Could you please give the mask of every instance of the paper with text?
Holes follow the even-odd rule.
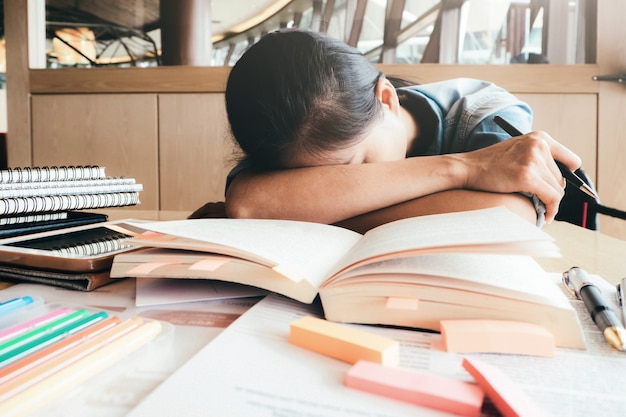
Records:
[[[349,389],[343,385],[343,379],[350,365],[291,345],[287,341],[290,322],[306,314],[316,314],[315,307],[294,302],[271,294],[246,313],[153,392],[128,416],[205,416],[210,415],[275,417],[287,415],[315,417],[364,416],[448,416],[448,414]],[[472,354],[499,368],[552,415],[563,417],[598,415],[614,417],[622,416],[626,405],[624,390],[626,383],[626,357],[606,344],[589,319],[584,325],[591,342],[587,351],[558,349],[554,358],[491,354]],[[461,367],[463,355],[442,352],[440,334],[366,326],[361,328],[401,341],[400,366],[467,381],[473,380]],[[483,407],[483,416],[499,416],[491,403]]]

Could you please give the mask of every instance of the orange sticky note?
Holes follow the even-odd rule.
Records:
[[[483,352],[530,355],[548,357],[554,357],[555,344],[554,335],[542,326],[529,323],[503,320],[441,320],[440,325],[443,345],[445,350],[451,352]]]
[[[462,365],[477,382],[504,417],[547,417],[547,414],[536,406],[530,397],[523,392],[512,380],[497,368],[474,358],[464,358]]]
[[[418,372],[406,369],[389,367],[366,361],[360,361],[353,365],[346,375],[345,382],[346,386],[379,395],[464,416],[479,417],[484,398],[484,391],[475,384],[430,374]]]
[[[350,363],[355,363],[360,360],[366,360],[387,365],[396,366],[399,362],[399,343],[395,340],[336,323],[309,316],[305,316],[291,323],[289,340],[292,344]]]

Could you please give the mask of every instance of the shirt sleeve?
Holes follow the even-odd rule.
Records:
[[[466,78],[460,78],[440,82],[426,84],[413,88],[418,92],[429,102],[434,114],[439,120],[440,129],[436,138],[428,139],[434,142],[431,147],[433,153],[437,154],[465,152],[483,148],[507,139],[509,135],[505,132],[492,120],[496,113],[524,132],[530,131],[532,127],[532,110],[528,105],[506,90],[490,82]]]
[[[225,190],[225,194],[236,175],[243,171],[243,170],[248,169],[250,165],[245,161],[247,160],[243,160],[236,164],[237,165],[231,169],[227,176],[226,181]]]

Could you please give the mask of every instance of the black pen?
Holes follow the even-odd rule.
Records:
[[[577,267],[574,267],[563,273],[563,284],[579,298],[583,301],[593,320],[597,327],[602,331],[605,338],[612,346],[621,351],[626,351],[626,331],[621,322],[602,295],[600,289],[591,282],[587,273],[582,269]]]
[[[571,171],[562,163],[558,161],[555,161],[563,177],[581,191],[596,200],[600,199],[596,192],[577,175]],[[496,115],[493,119],[495,123],[499,126],[512,137],[524,135],[520,131],[500,116]]]

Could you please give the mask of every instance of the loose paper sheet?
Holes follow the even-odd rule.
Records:
[[[256,297],[267,294],[267,291],[244,285],[234,283],[209,280],[187,279],[149,278],[136,278],[136,306],[144,306],[173,304],[191,302],[238,298]]]
[[[131,413],[130,417],[183,415],[258,416],[305,416],[309,417],[370,416],[442,416],[448,414],[349,389],[344,386],[343,379],[350,365],[298,347],[288,343],[289,323],[303,315],[320,313],[313,308],[276,295],[269,295],[235,322],[153,392]],[[471,354],[502,370],[550,414],[556,416],[622,416],[626,407],[626,354],[618,352],[606,343],[584,309],[581,302],[573,301],[581,317],[588,340],[587,351],[558,349],[554,358],[490,354]],[[461,367],[463,355],[442,352],[440,334],[365,326],[358,327],[397,339],[401,344],[401,366],[468,381],[472,379]],[[483,409],[483,416],[500,416],[488,402]]]

